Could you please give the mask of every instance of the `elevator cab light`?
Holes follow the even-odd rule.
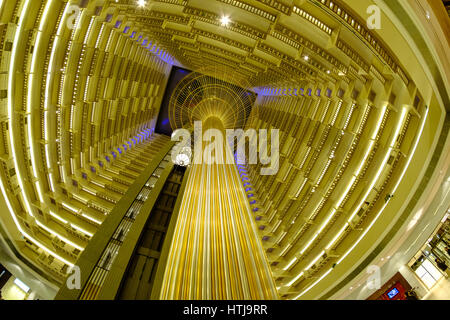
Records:
[[[228,26],[228,25],[231,21],[229,17],[227,16],[223,16],[220,20],[221,25],[224,26]]]

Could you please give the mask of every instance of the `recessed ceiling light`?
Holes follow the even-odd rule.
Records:
[[[137,4],[138,4],[139,7],[144,7],[146,5],[146,1],[144,0],[138,0]]]
[[[230,20],[229,16],[224,16],[220,19],[221,25],[226,26],[232,21]]]
[[[309,60],[309,56],[305,55],[307,56],[304,56],[304,60],[308,61]]]
[[[328,69],[326,73],[329,74],[332,72],[329,70]]]

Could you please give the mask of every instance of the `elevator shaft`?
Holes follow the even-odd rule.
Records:
[[[250,207],[241,183],[235,164],[216,163],[208,164],[203,161],[202,163],[194,162],[190,170],[185,193],[183,197],[167,264],[160,299],[278,299],[277,290],[252,216]],[[215,129],[223,133],[221,150],[215,150],[217,155],[219,151],[232,156],[230,148],[226,142],[223,123],[217,117],[211,117],[202,122],[204,130]],[[207,143],[201,150],[205,151],[208,147]]]

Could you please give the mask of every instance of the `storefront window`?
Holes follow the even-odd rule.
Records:
[[[443,277],[442,273],[427,259],[425,259],[422,263],[415,271],[415,272],[428,288],[429,289],[431,289],[436,283],[439,280]]]
[[[440,225],[435,230],[428,240],[421,249],[410,262],[410,266],[415,273],[430,290],[442,277],[446,276],[446,272],[450,263],[449,247],[450,239],[450,221],[447,214],[442,220]]]

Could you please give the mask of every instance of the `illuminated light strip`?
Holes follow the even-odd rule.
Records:
[[[13,122],[14,110],[13,101],[15,101],[14,96],[15,91],[13,85],[15,82],[15,68],[17,52],[17,47],[19,40],[20,35],[22,31],[23,25],[23,21],[26,15],[30,1],[31,0],[26,0],[21,12],[17,28],[15,33],[14,40],[11,53],[11,58],[9,71],[8,78],[8,105],[9,125],[10,131],[9,135],[10,139],[12,155],[15,168],[16,168],[17,180],[21,189],[24,203],[29,215],[33,217],[32,209],[29,202],[27,190],[24,186],[20,166],[18,165],[15,138],[15,127]]]
[[[331,100],[328,100],[326,106],[326,107],[321,118],[320,123],[323,123],[327,113],[330,105],[331,105]]]
[[[278,221],[274,226],[271,231],[273,233],[279,226],[282,222],[282,220],[278,220]]]
[[[66,17],[69,11],[70,3],[66,2],[63,14],[57,30],[49,60],[47,77],[46,81],[46,85],[44,103],[44,108],[46,111],[44,121],[46,143],[45,147],[47,163],[47,168],[52,169],[51,160],[56,157],[51,157],[50,150],[48,145],[49,141],[49,137],[51,137],[50,127],[49,123],[50,121],[49,117],[50,117],[48,110],[50,105],[49,101],[51,94],[50,86],[53,82],[54,67],[54,61],[56,53],[56,49],[61,35],[64,24],[64,17]],[[52,192],[55,192],[54,185],[55,184],[53,175],[49,172],[49,179],[50,185]]]
[[[0,187],[4,196],[4,198],[10,213],[20,233],[22,233],[24,237],[28,238],[31,241],[37,246],[48,253],[55,257],[61,261],[72,267],[75,265],[61,257],[56,253],[49,249],[45,246],[40,243],[40,242],[33,238],[24,231],[21,226],[15,215],[12,207],[7,193],[2,179],[0,179]]]
[[[104,29],[105,24],[103,23],[102,23],[98,36],[97,40],[96,41],[95,48],[98,48],[99,47],[99,43],[102,38],[102,34]]]
[[[74,167],[76,166],[75,161],[75,159],[74,158],[70,158],[70,166],[72,176],[74,173]]]
[[[377,182],[382,172],[385,168],[385,166],[389,158],[394,147],[403,125],[407,112],[406,108],[403,108],[402,111],[401,116],[391,142],[385,157],[382,162],[376,174],[369,187],[364,195],[361,199],[362,199],[348,220],[349,222],[353,219],[360,209],[365,200]]]
[[[94,180],[89,181],[92,183],[93,183],[93,184],[98,186],[102,188],[105,188],[105,184],[100,183]]]
[[[350,182],[347,186],[346,191],[342,195],[335,206],[338,209],[342,202],[344,200],[356,179],[363,167],[369,155],[372,150],[372,148],[375,143],[373,139],[375,139],[381,127],[382,122],[385,116],[387,106],[385,105],[381,110],[379,118],[376,126],[372,135],[372,140],[369,141],[369,146],[366,151],[365,155],[361,161],[357,170],[357,172],[352,178]],[[319,233],[318,231],[299,254],[303,254],[313,242],[320,233],[326,226],[324,223],[321,227]],[[333,209],[333,212],[327,217],[326,224],[330,221],[336,212],[336,209]],[[366,195],[363,199],[362,202],[368,196]],[[402,112],[402,118],[403,119],[404,116]],[[370,188],[369,191],[370,192],[372,188]],[[402,120],[401,123],[400,124],[404,121]],[[345,228],[341,229],[344,230]]]
[[[283,231],[279,236],[277,240],[276,241],[277,246],[283,239],[287,234],[287,231]]]
[[[316,238],[317,238],[318,234],[316,233],[309,241],[306,245],[300,252],[300,254],[302,254],[306,251]]]
[[[284,250],[280,253],[280,256],[284,256],[289,249],[292,248],[293,245],[292,244],[288,244]]]
[[[85,249],[74,243],[65,237],[63,236],[39,222],[39,220],[35,220],[37,224],[38,225],[45,230],[50,233],[59,238],[65,242],[66,242],[75,248],[81,251],[82,251]]]
[[[51,160],[49,156],[49,146],[47,142],[45,145],[45,151],[47,164],[47,168],[50,169],[51,169]],[[47,133],[47,129],[46,131],[46,135],[45,140],[48,141]],[[48,116],[48,112],[46,110],[45,115],[46,118]]]
[[[88,202],[88,200],[83,197],[79,195],[74,193],[73,196],[73,198],[83,203],[83,204],[87,204]]]
[[[85,154],[84,152],[80,152],[80,168],[84,168],[85,158]]]
[[[328,169],[332,161],[333,160],[329,159],[328,160],[323,170],[322,171],[321,176],[320,174],[318,181],[317,179],[316,185],[319,185],[320,184]]]
[[[36,181],[35,184],[37,192],[38,192],[39,200],[41,203],[45,203],[44,202],[42,191],[41,189],[38,181]]]
[[[344,232],[346,227],[351,224],[349,223],[354,217],[359,210],[362,204],[372,190],[373,187],[376,183],[382,170],[383,170],[387,161],[389,157],[397,139],[399,133],[402,127],[406,114],[406,108],[403,107],[401,117],[398,124],[392,141],[384,159],[375,177],[372,181],[370,186],[368,190],[362,199],[363,199],[352,214],[347,221],[347,223],[333,240],[332,243],[327,246],[327,248],[330,248],[337,238]],[[338,260],[337,264],[341,262],[353,249],[359,242],[362,238],[370,229],[373,224],[379,216],[383,211],[387,204],[386,202],[381,209],[376,217],[365,231],[363,232],[362,237],[360,237],[340,260]]]
[[[23,183],[18,164],[17,163],[17,158],[15,155],[15,148],[12,120],[13,109],[12,102],[12,82],[13,84],[12,78],[14,73],[14,69],[18,39],[20,35],[23,23],[30,0],[26,0],[24,7],[22,9],[21,14],[15,36],[11,53],[11,58],[9,74],[8,85],[8,110],[10,121],[11,132],[10,133],[10,140],[12,147],[14,164],[15,164],[19,186],[24,190]],[[8,207],[15,223],[20,232],[40,248],[45,251],[49,253],[70,266],[74,265],[61,257],[57,254],[26,233],[21,227],[19,222],[16,217],[13,209],[11,205],[2,181],[1,182],[1,187]],[[26,195],[24,193],[24,201],[30,215],[33,216],[28,200]]]
[[[26,238],[27,238],[40,248],[45,251],[49,254],[57,258],[58,259],[73,268],[74,264],[65,259],[53,251],[49,249],[33,238],[32,238],[26,233],[22,232]]]
[[[68,221],[64,219],[58,215],[51,211],[49,211],[50,215],[57,219],[58,220],[65,224],[68,224]]]
[[[429,109],[427,107],[419,132],[415,141],[414,146],[402,173],[399,178],[392,192],[395,193],[404,176],[415,153],[421,136],[423,132]],[[351,252],[370,230],[375,223],[381,215],[388,203],[387,201],[383,206],[370,224],[367,228],[361,235],[351,248],[343,255],[336,264],[336,265],[340,263],[344,258],[348,256]],[[326,276],[330,273],[332,269],[330,269],[314,283],[296,297],[293,299],[297,299],[306,293]],[[332,247],[334,243],[341,235],[344,231],[349,225],[347,222],[342,229],[330,243],[326,248],[326,250]],[[402,111],[406,111],[405,107]],[[395,137],[396,140],[398,134]]]
[[[80,210],[79,210],[68,204],[64,202],[61,203],[63,207],[64,207],[70,211],[72,211],[74,213],[78,214]]]
[[[337,264],[339,264],[354,248],[363,238],[368,232],[378,219],[381,215],[385,208],[388,204],[390,202],[385,202],[385,203],[373,220],[367,228],[353,245],[338,261]],[[395,193],[407,169],[414,154],[418,144],[419,138],[422,134],[424,126],[425,121],[428,115],[428,108],[427,108],[424,119],[421,126],[420,132],[414,146],[413,151],[410,156],[400,177],[392,191],[392,193]],[[394,140],[392,144],[395,145],[396,140],[398,135],[398,133],[397,133]],[[406,111],[405,107],[402,111]],[[391,148],[389,149],[392,149],[392,145]]]
[[[332,211],[324,222],[321,226],[317,232],[317,234],[320,234],[325,228],[328,224],[329,222],[334,216],[337,211],[337,210],[333,208]]]
[[[105,175],[101,173],[99,173],[99,176],[107,180],[112,181],[114,180],[109,176]]]
[[[23,291],[26,293],[28,293],[30,291],[30,287],[29,287],[25,284],[18,278],[14,278],[16,279],[12,282]],[[2,273],[3,275],[3,272]]]
[[[364,165],[372,150],[374,145],[375,145],[375,141],[374,140],[370,140],[369,143],[369,147],[367,148],[363,158],[358,167],[358,168],[354,174],[355,177],[359,176]]]
[[[384,118],[386,113],[387,105],[384,105],[380,111],[380,115],[375,128],[369,141],[369,146],[366,150],[365,154],[356,171],[354,175],[357,176],[359,175],[364,165],[372,150],[375,143],[375,141],[380,129]]]
[[[329,250],[334,244],[337,240],[345,231],[345,229],[350,225],[348,224],[350,223],[346,222],[339,232],[336,235],[325,248],[325,250]]]
[[[380,118],[379,118],[377,123],[376,128],[373,133],[371,137],[371,140],[376,140],[376,136],[378,135],[378,130],[379,132],[382,123],[385,116],[386,111],[387,107],[387,105],[384,105],[381,112],[380,113]]]
[[[70,262],[61,257],[56,253],[51,250],[50,250],[45,246],[40,243],[40,242],[33,238],[29,235],[21,228],[20,224],[15,215],[7,194],[2,179],[0,179],[0,186],[4,196],[5,200],[6,203],[12,217],[20,233],[21,233],[27,238],[40,248],[48,253],[49,253],[58,259],[72,267],[74,265]]]
[[[342,194],[338,201],[337,202],[335,206],[336,211],[340,206],[347,195],[356,179],[356,176],[352,176],[352,177],[345,190]]]
[[[88,96],[89,85],[91,76],[90,78],[89,74],[86,78],[85,87],[84,98],[83,96],[84,101],[88,101],[87,94]]]
[[[406,170],[408,167],[411,161],[416,149],[424,128],[426,119],[427,119],[428,115],[429,108],[426,108],[426,113],[425,111],[424,119],[422,122],[421,127],[419,132],[418,137],[415,142],[414,146],[412,150],[413,150],[407,162],[400,178],[393,189],[393,193],[396,191],[401,181],[401,180],[406,172]]]
[[[46,18],[48,14],[52,1],[48,1],[45,6],[41,19],[35,43],[35,48],[34,53],[32,56],[31,68],[28,83],[27,111],[29,113],[29,117],[27,125],[28,129],[28,136],[31,158],[34,177],[38,179],[37,165],[36,158],[35,160],[34,136],[32,132],[32,124],[33,124],[31,115],[32,111],[31,103],[32,99],[33,77],[36,71],[35,68],[37,59],[37,55],[38,49],[41,45],[42,33],[44,25],[47,20]],[[43,203],[43,194],[41,186],[38,180],[35,184],[36,189],[38,193],[40,202]]]
[[[321,233],[328,223],[332,218],[336,212],[336,209],[333,209],[333,211],[328,217],[319,230],[307,244],[299,254],[303,254],[309,247],[317,237]],[[385,113],[386,107],[385,105],[380,113],[380,117],[378,120],[376,127],[372,136],[376,138],[377,134],[380,129]],[[347,194],[356,179],[355,176],[352,178],[352,182],[347,186],[346,192],[343,195],[339,200],[339,204],[335,207],[339,207],[341,203]],[[360,170],[365,162],[368,155],[372,148],[373,144],[372,142],[367,150],[365,156],[361,162],[358,171],[358,175]],[[344,232],[347,224],[341,230],[338,234],[333,240],[333,242]],[[405,109],[403,109],[400,124],[400,129],[404,118],[404,113]],[[313,261],[316,261],[322,255],[320,255]],[[395,139],[398,134],[398,132],[395,136]],[[369,190],[369,191],[373,188],[370,188]],[[328,250],[328,245],[327,248]]]
[[[348,129],[347,128],[354,111],[355,107],[355,105],[357,104],[353,103],[350,110],[345,123],[343,129],[344,130]]]
[[[303,270],[306,271],[310,269],[325,253],[325,251],[322,251],[308,266]]]
[[[29,111],[28,118],[27,126],[28,132],[28,144],[30,148],[30,153],[31,157],[32,167],[34,178],[38,178],[37,167],[36,159],[35,156],[34,152],[35,152],[33,135],[32,130],[32,122],[31,111]],[[30,103],[31,91],[32,85],[30,81],[29,82],[29,95],[27,103],[28,104]],[[37,188],[40,189],[40,188],[41,187]],[[31,80],[31,75],[30,78]]]
[[[91,233],[74,224],[70,223],[70,226],[79,231],[85,234],[90,237],[94,236],[93,235],[93,233]]]
[[[86,187],[82,187],[81,189],[86,192],[94,196],[95,196],[97,195],[95,191],[93,191]]]
[[[299,167],[299,168],[303,168],[304,165],[312,149],[313,148],[309,147],[308,148],[303,160],[302,161],[302,162]]]
[[[343,104],[343,102],[341,99],[338,103],[338,106],[336,111],[334,115],[331,123],[329,124],[332,126],[334,126],[335,123],[340,111]]]
[[[310,286],[305,290],[293,299],[294,300],[296,300],[306,293],[319,282],[329,274],[333,269],[330,269],[324,274]]]
[[[286,271],[287,270],[299,259],[296,257],[295,257],[282,269]]]
[[[53,183],[53,177],[52,173],[50,173],[48,174],[49,180],[50,188],[52,192],[55,192],[55,189]]]
[[[84,213],[83,213],[80,215],[88,219],[89,220],[94,222],[100,225],[102,224],[102,222],[92,217],[91,217]]]
[[[298,198],[299,195],[306,183],[307,183],[308,179],[306,178],[304,178],[304,180],[302,184],[295,195],[294,198]]]
[[[88,28],[86,32],[85,38],[83,44],[87,44],[90,32],[91,32],[92,26],[94,21],[96,17],[94,16],[92,16]]]
[[[289,282],[286,286],[291,286],[299,279],[304,275],[304,272],[301,272],[301,273],[297,275],[294,279]]]
[[[75,229],[78,230],[92,238],[93,234],[72,223],[69,223],[69,222],[58,215],[51,211],[49,211],[50,215],[57,219],[58,220],[65,224],[68,224]]]

